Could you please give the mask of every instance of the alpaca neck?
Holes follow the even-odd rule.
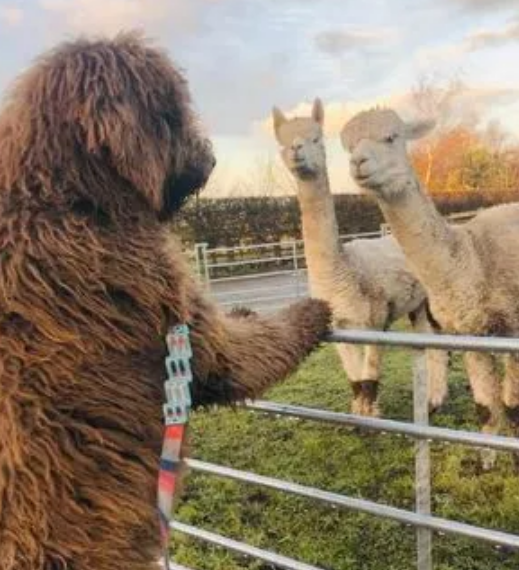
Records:
[[[379,199],[379,204],[386,220],[389,224],[392,232],[400,245],[414,273],[430,293],[442,292],[447,282],[459,271],[460,261],[468,255],[466,244],[459,233],[440,215],[430,197],[424,193],[417,178],[412,174],[406,179],[398,182],[398,187],[387,188],[390,200]]]
[[[310,287],[313,296],[322,296],[323,287],[328,290],[326,286],[336,273],[340,265],[344,263],[340,242],[333,197],[330,191],[327,174],[323,174],[312,180],[298,179],[298,198],[302,216],[302,226],[306,260],[307,264]]]

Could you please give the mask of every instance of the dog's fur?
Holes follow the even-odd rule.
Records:
[[[166,56],[133,33],[112,40],[82,41],[65,44],[41,59],[17,81],[0,116],[0,570],[151,570],[159,557],[159,536],[156,509],[156,481],[162,432],[164,336],[169,325],[187,321],[192,329],[195,405],[231,402],[256,395],[287,375],[315,345],[329,324],[329,309],[319,301],[303,301],[270,319],[225,317],[201,292],[183,260],[178,243],[168,234],[167,223],[186,198],[203,186],[215,163],[210,145],[200,133],[185,81]]]

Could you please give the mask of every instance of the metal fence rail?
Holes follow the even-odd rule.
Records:
[[[175,521],[170,522],[171,529],[212,544],[226,548],[240,554],[254,558],[274,565],[285,570],[321,570],[323,569],[303,563],[284,556],[239,542],[217,534]]]
[[[468,446],[484,447],[497,450],[519,453],[519,439],[501,436],[424,425],[343,413],[266,401],[247,402],[246,408],[252,411],[282,416],[293,417],[305,420],[359,428],[372,431],[406,436],[414,439],[446,442]]]
[[[431,348],[459,351],[490,352],[498,352],[502,353],[519,352],[519,339],[508,337],[485,337],[423,333],[403,333],[392,331],[388,332],[350,329],[348,330],[336,330],[329,335],[326,340],[332,342],[355,344],[367,344],[424,349]]]
[[[257,485],[323,502],[335,506],[393,520],[406,524],[435,531],[454,534],[512,548],[519,549],[519,536],[493,530],[486,529],[437,517],[425,515],[389,506],[318,489],[284,480],[264,476],[191,459],[186,461],[191,469],[204,473],[219,476]],[[193,534],[199,534],[197,529]]]
[[[429,426],[427,410],[427,378],[424,372],[423,351],[416,359],[413,371],[414,423],[374,418],[265,401],[248,402],[244,405],[252,412],[294,417],[307,420],[362,428],[379,432],[400,434],[416,439],[415,468],[415,510],[411,511],[310,487],[293,482],[260,475],[193,459],[187,459],[188,466],[195,471],[228,478],[304,497],[339,507],[393,520],[416,528],[416,570],[433,570],[432,547],[433,532],[447,533],[486,542],[519,551],[519,536],[502,531],[484,528],[431,515],[430,441],[441,441],[519,453],[519,439]],[[507,338],[496,338],[355,330],[338,330],[328,335],[327,342],[336,342],[407,347],[415,349],[434,348],[462,351],[519,352],[519,339]],[[243,555],[250,556],[288,570],[321,570],[313,566],[260,549],[175,521],[170,527],[174,530],[207,542],[228,548]]]

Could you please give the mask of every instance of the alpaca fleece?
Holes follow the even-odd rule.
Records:
[[[204,185],[215,163],[210,144],[201,133],[191,104],[186,82],[167,56],[133,33],[110,40],[78,41],[62,45],[42,57],[14,85],[0,115],[0,570],[149,570],[157,567],[160,550],[156,503],[156,481],[162,433],[164,336],[169,326],[187,321],[192,330],[195,405],[226,404],[255,395],[286,375],[317,345],[331,318],[326,304],[304,300],[272,318],[225,316],[204,296],[184,261],[181,250],[167,223],[186,199]]]

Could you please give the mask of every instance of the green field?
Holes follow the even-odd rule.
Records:
[[[380,434],[357,434],[350,428],[341,428],[288,418],[276,418],[245,411],[220,410],[196,413],[193,420],[193,454],[196,458],[412,510],[414,502],[413,484],[414,466],[413,442],[405,438]],[[414,531],[397,523],[330,507],[320,503],[215,477],[192,473],[177,514],[179,520],[331,570],[415,570]],[[475,449],[445,444],[432,444],[433,479],[433,511],[439,516],[519,534],[519,479],[514,472],[509,454],[501,453],[494,472],[482,474],[478,472]],[[340,411],[347,411],[351,393],[333,347],[328,345],[311,357],[303,367],[285,383],[271,390],[266,399]],[[434,535],[434,570],[518,570],[519,556],[472,540]],[[409,420],[412,416],[411,353],[388,348],[385,360],[385,378],[381,394],[382,415],[387,418]],[[271,570],[271,566],[241,558],[224,550],[174,534],[171,547],[176,561],[197,570],[236,570],[240,569]],[[459,358],[455,357],[450,376],[450,395],[448,403],[432,420],[435,425],[466,429],[477,429],[474,408]]]

